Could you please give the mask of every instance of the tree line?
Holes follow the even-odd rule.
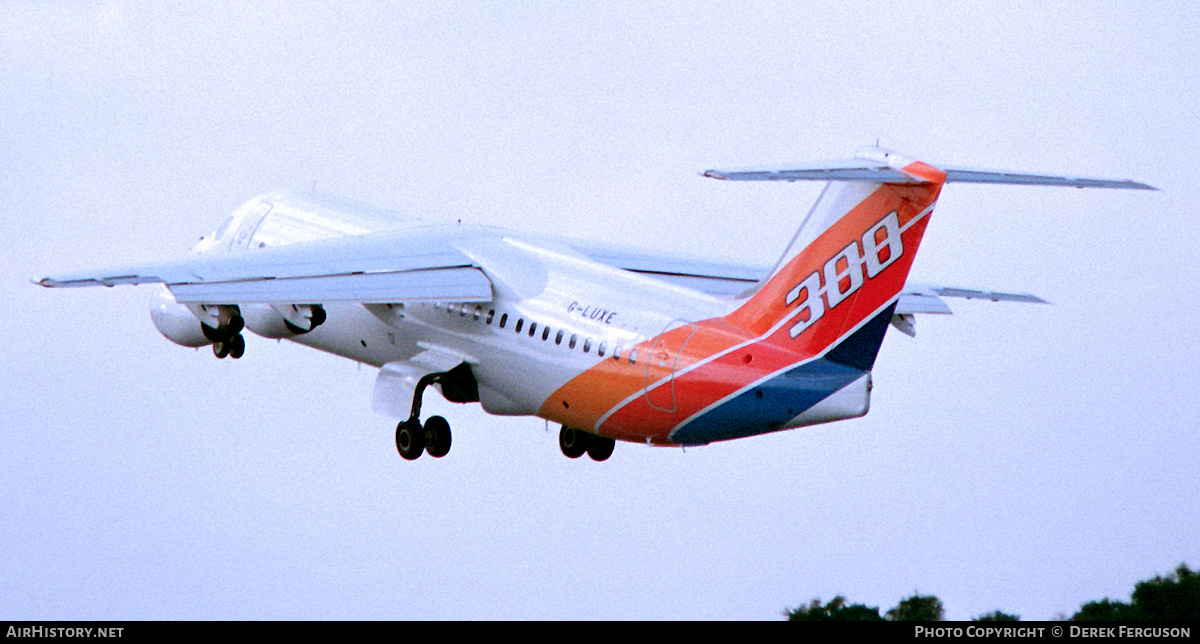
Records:
[[[1066,619],[1073,621],[1189,621],[1200,620],[1200,571],[1193,571],[1182,563],[1172,574],[1137,582],[1129,602],[1115,601],[1108,598],[1083,604],[1078,611]],[[791,621],[943,621],[945,608],[937,596],[915,593],[884,613],[877,607],[870,607],[863,604],[849,604],[841,594],[823,605],[820,599],[813,599],[809,604],[784,611],[784,615]],[[976,617],[971,621],[1018,621],[1021,616],[996,610]]]

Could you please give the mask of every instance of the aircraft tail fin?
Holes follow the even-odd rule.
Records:
[[[737,301],[725,319],[759,337],[769,336],[777,342],[811,355],[823,353],[841,339],[863,335],[854,333],[884,313],[900,294],[935,202],[946,179],[946,171],[880,148],[860,150],[860,158],[853,161],[804,168],[805,176],[796,176],[800,170],[769,171],[757,170],[705,172],[709,177],[739,180],[776,180],[825,179],[829,182],[769,276],[749,296]],[[870,356],[860,355],[853,361],[870,369],[880,338],[868,342]]]
[[[816,180],[829,182],[770,275],[747,296],[735,302],[726,319],[758,337],[770,336],[774,340],[815,356],[828,350],[841,338],[846,338],[885,312],[901,293],[931,212],[945,183],[957,182],[1152,190],[1157,188],[1136,181],[929,165],[877,147],[860,148],[853,159],[805,165],[705,171],[705,177],[737,181],[785,181]],[[873,335],[868,345],[878,346]]]

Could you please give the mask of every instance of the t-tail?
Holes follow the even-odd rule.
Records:
[[[814,172],[830,180],[770,275],[750,295],[737,303],[725,319],[756,337],[763,337],[800,355],[801,359],[822,355],[845,340],[854,339],[840,357],[859,370],[871,369],[893,307],[903,287],[947,173],[927,164],[881,149],[860,150],[858,161],[873,163],[875,172],[858,172],[849,176],[835,173],[833,165]],[[709,171],[706,175],[729,179],[762,178],[765,170],[723,172]],[[857,332],[866,326],[876,330],[865,335]],[[883,323],[870,324],[879,317]]]
[[[871,370],[943,185],[952,182],[1144,189],[1154,188],[1131,181],[934,166],[879,148],[862,148],[854,159],[801,166],[706,171],[705,176],[722,180],[823,181],[829,182],[770,275],[746,296],[734,302],[724,320],[753,341],[761,354],[776,355],[768,370],[751,376],[753,380],[682,422],[671,434],[673,442],[698,443],[859,416],[868,413]],[[745,365],[759,366],[758,359]]]
[[[820,355],[894,305],[902,289],[943,184],[957,182],[1155,190],[1151,186],[1133,181],[930,165],[878,147],[860,148],[853,159],[784,167],[705,171],[706,177],[737,181],[825,180],[829,182],[770,275],[748,296],[737,302],[726,319],[757,337],[768,337],[806,355]],[[859,364],[872,365],[878,346],[864,347]]]

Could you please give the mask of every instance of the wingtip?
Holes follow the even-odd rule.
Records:
[[[1096,180],[1100,185],[1084,185],[1078,187],[1100,187],[1139,190],[1152,191],[1160,191],[1157,187],[1144,183],[1130,179],[1124,179],[1120,180]]]
[[[1128,179],[1125,180],[1113,181],[1108,182],[1109,185],[1101,185],[1096,187],[1110,187],[1114,188],[1153,191],[1159,191],[1159,189],[1153,186],[1140,182]],[[1093,187],[1091,186],[1080,186],[1083,187]]]

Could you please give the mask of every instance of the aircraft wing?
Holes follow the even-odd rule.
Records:
[[[643,250],[608,244],[575,242],[572,247],[593,260],[719,297],[735,297],[753,287],[771,272],[768,267],[665,255]],[[907,284],[901,294],[896,311],[896,315],[917,314],[950,314],[951,310],[943,298],[983,299],[995,302],[1048,303],[1040,297],[1030,294],[941,285]]]
[[[41,286],[58,288],[153,283],[165,283],[179,303],[190,304],[235,303],[275,304],[344,302],[375,303],[426,301],[491,301],[492,284],[479,265],[452,243],[461,238],[462,227],[442,224],[415,223],[402,229],[238,252],[192,255],[181,259],[54,275],[35,280]],[[595,261],[719,297],[733,298],[756,286],[770,268],[720,260],[691,258],[612,244],[568,240],[567,245]],[[947,314],[951,312],[943,297],[1041,303],[1045,301],[1028,294],[943,286],[909,285],[902,291],[896,314],[928,313]]]
[[[398,230],[271,247],[240,252],[193,255],[183,259],[50,276],[34,281],[45,287],[113,286],[119,284],[164,283],[180,303],[262,303],[271,304],[345,302],[378,303],[421,301],[488,301],[492,299],[491,283],[479,266],[450,243],[462,230],[452,225],[414,224]]]
[[[636,248],[596,242],[564,241],[571,247],[594,261],[662,280],[675,285],[700,291],[718,297],[734,297],[754,286],[769,273],[769,268],[714,260],[703,260],[696,258],[677,256]]]

